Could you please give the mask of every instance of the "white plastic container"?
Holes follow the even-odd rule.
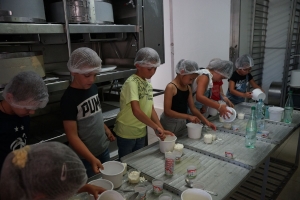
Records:
[[[226,117],[222,119],[224,119],[224,122],[231,122],[235,120],[236,116],[236,110],[230,107],[227,107],[227,111],[228,110],[234,114],[226,113],[229,115],[229,119],[227,116],[223,116]]]
[[[189,123],[185,126],[187,126],[188,133],[188,137],[192,139],[199,139],[201,137],[202,129],[203,125],[201,124]]]
[[[163,193],[163,181],[157,179],[153,179],[152,182],[153,189],[153,193],[158,195],[162,193]]]
[[[97,200],[107,200],[111,199],[116,200],[124,200],[124,198],[121,194],[116,191],[112,190],[107,190],[105,191],[99,195]]]
[[[218,114],[218,110],[214,109],[215,108],[208,107],[208,111],[209,115],[214,116],[216,116]]]
[[[212,198],[210,194],[209,194],[205,191],[201,189],[191,188],[193,189],[188,189],[182,192],[181,196],[181,200],[200,200],[198,199],[205,200],[212,200]]]
[[[103,188],[107,190],[113,190],[114,186],[112,182],[108,180],[104,179],[97,179],[90,182],[88,182],[88,184],[98,186]]]
[[[173,151],[177,138],[178,137],[174,136],[167,135],[165,139],[163,140],[165,141],[161,141],[160,138],[158,138],[159,140],[160,151],[163,153],[170,151]]]
[[[284,110],[284,108],[278,107],[269,107],[269,119],[273,121],[278,121],[279,123],[282,119],[282,115]]]
[[[253,90],[252,93],[252,99],[258,101],[260,100],[258,99],[262,99],[264,101],[266,97],[266,94],[264,93],[263,92],[261,89],[257,88]]]
[[[112,182],[114,186],[114,190],[116,188],[118,188],[122,185],[123,173],[125,167],[124,166],[121,162],[113,161],[109,161],[104,163],[103,164],[104,170],[99,169],[101,173],[103,178]]]

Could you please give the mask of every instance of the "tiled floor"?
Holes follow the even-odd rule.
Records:
[[[286,141],[286,142],[281,145],[281,147],[276,150],[272,155],[272,157],[280,159],[288,162],[293,163],[295,162],[296,152],[300,128],[299,127]],[[300,167],[298,167],[298,168],[284,188],[276,200],[299,200],[300,198]],[[155,135],[153,130],[150,128],[148,128],[148,140],[149,144],[150,144],[157,141],[157,139]],[[156,111],[159,117],[162,111],[160,110],[156,110]]]

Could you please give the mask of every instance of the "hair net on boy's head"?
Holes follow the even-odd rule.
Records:
[[[176,73],[179,74],[184,75],[198,73],[199,68],[197,63],[193,61],[189,60],[182,59],[177,63],[176,68]]]
[[[252,67],[254,66],[254,62],[252,57],[250,55],[246,54],[244,55],[243,55],[236,60],[235,64],[237,69],[242,69]]]
[[[161,63],[160,58],[157,52],[153,49],[148,47],[143,47],[145,48],[141,48],[137,53],[134,61],[134,65],[138,64],[143,67],[159,67]]]
[[[220,74],[226,78],[230,78],[233,72],[233,63],[231,61],[227,61],[219,59],[212,59],[207,67],[207,69],[211,69]]]
[[[101,71],[101,65],[102,61],[95,51],[89,48],[85,47],[82,47],[77,49],[72,52],[68,62],[67,65],[70,72],[82,74],[86,74],[91,72],[95,72],[97,73]]]
[[[5,160],[2,169],[0,183],[0,199],[10,200],[23,199],[34,199],[40,196],[44,199],[66,200],[77,192],[87,181],[87,177],[85,167],[80,159],[74,151],[64,144],[57,142],[47,142],[44,143],[28,146],[10,153]]]
[[[32,71],[25,71],[21,72],[12,78],[9,83],[5,87],[3,93],[4,98],[11,106],[19,108],[25,108],[34,110],[38,108],[41,108],[45,107],[48,101],[48,92],[47,87],[44,82],[42,78],[36,73]],[[8,93],[12,94],[12,97],[8,97]]]

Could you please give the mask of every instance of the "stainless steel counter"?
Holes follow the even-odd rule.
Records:
[[[272,132],[268,138],[262,138],[258,135],[255,149],[249,149],[244,146],[245,138],[245,130],[247,119],[241,120],[236,119],[232,124],[237,124],[240,126],[237,132],[223,128],[223,124],[218,121],[218,117],[211,118],[209,119],[217,125],[217,131],[208,130],[203,130],[203,133],[215,133],[218,139],[211,144],[204,144],[203,138],[196,140],[188,138],[186,129],[181,131],[182,136],[178,137],[176,142],[184,144],[184,153],[181,162],[175,165],[175,172],[173,176],[169,177],[165,176],[164,171],[164,155],[160,152],[158,142],[130,154],[122,158],[122,162],[126,162],[129,166],[142,172],[153,179],[154,177],[164,181],[164,188],[180,196],[181,193],[187,188],[184,180],[186,176],[186,167],[191,164],[196,165],[198,174],[194,181],[199,182],[203,185],[205,189],[216,192],[220,195],[211,197],[215,200],[218,199],[224,199],[230,196],[241,183],[247,178],[254,173],[258,166],[264,162],[264,177],[261,189],[261,199],[265,199],[267,178],[270,158],[271,153],[277,149],[300,125],[300,111],[294,111],[292,124],[288,124],[266,120],[266,129]],[[235,107],[236,111],[245,113],[249,116],[250,107],[254,104],[245,103]],[[233,159],[225,157],[225,150],[233,150]],[[295,164],[299,162],[299,146],[300,138],[299,140]]]
[[[192,181],[201,183],[203,187],[207,190],[213,191],[218,193],[218,196],[213,196],[214,200],[226,198],[235,188],[240,183],[250,174],[250,170],[241,166],[233,164],[221,159],[213,158],[202,153],[184,148],[184,153],[181,159],[181,162],[175,164],[174,175],[170,177],[165,175],[164,162],[164,154],[160,152],[158,142],[130,154],[120,159],[131,167],[136,169],[153,178],[164,180],[164,188],[180,196],[180,195],[187,187],[185,182],[187,166],[196,164],[198,176]]]

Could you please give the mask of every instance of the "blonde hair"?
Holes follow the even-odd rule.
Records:
[[[20,149],[13,151],[14,156],[12,160],[12,163],[16,166],[20,168],[24,168],[26,164],[28,157],[28,152],[30,149],[30,148],[28,145]]]

